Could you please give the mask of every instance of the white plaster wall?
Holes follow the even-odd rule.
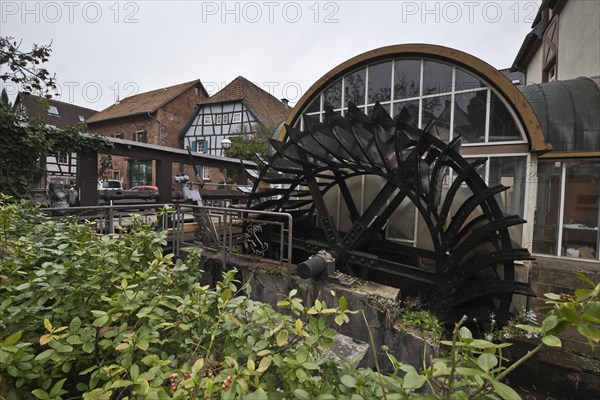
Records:
[[[586,76],[591,77],[600,75],[600,1],[594,0],[572,0],[567,2],[559,16],[558,79],[563,80]]]
[[[542,81],[542,58],[543,49],[541,45],[538,50],[532,59],[527,69],[526,80],[526,84],[541,83]]]

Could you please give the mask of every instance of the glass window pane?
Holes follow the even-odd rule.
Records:
[[[416,208],[409,198],[405,198],[400,205],[392,215],[387,226],[387,238],[390,239],[414,241],[415,219]]]
[[[451,95],[436,97],[422,99],[422,128],[426,126],[433,118],[437,121],[431,133],[448,143],[450,127],[451,107]]]
[[[468,73],[456,67],[455,76],[455,90],[458,91],[486,87],[484,83]]]
[[[374,65],[369,67],[368,90],[368,97],[367,102],[370,103],[390,101],[391,99],[391,79],[392,63],[390,62]]]
[[[489,179],[489,186],[506,185],[509,189],[496,195],[496,199],[505,214],[524,216],[524,211],[526,172],[526,157],[521,156],[515,157],[498,157],[490,158]],[[509,228],[512,240],[520,244],[522,239],[522,225],[517,225]]]
[[[600,168],[600,162],[586,161],[567,162],[566,181],[564,199],[563,235],[562,239],[563,255],[571,257],[597,259],[598,255],[598,234],[600,187],[598,180]]]
[[[494,93],[492,92],[491,96],[490,123],[489,142],[509,141],[522,140],[522,137],[517,125],[513,117],[499,97]]]
[[[410,116],[410,118],[407,123],[414,126],[418,126],[419,110],[419,100],[414,100],[412,101],[398,102],[394,103],[393,108],[393,113],[392,117],[396,118],[401,112],[405,107]]]
[[[398,60],[395,62],[394,81],[394,99],[398,100],[402,99],[415,97],[419,96],[420,88],[420,70],[421,60]]]
[[[349,75],[344,78],[344,107],[347,107],[348,103],[351,102],[358,106],[365,104],[366,69],[362,69],[350,75]]]
[[[423,68],[423,95],[427,95],[450,92],[452,91],[452,67],[446,64],[430,61],[425,61]]]
[[[540,254],[557,255],[558,224],[560,203],[561,177],[561,162],[547,161],[540,161],[538,164],[538,185],[536,211],[534,221],[533,252]]]
[[[367,109],[367,115],[371,116],[373,112],[374,106],[368,106]],[[388,104],[382,104],[382,106],[386,111],[389,115],[390,111],[390,105]]]
[[[305,109],[304,113],[320,112],[320,95],[319,95],[314,99],[313,99]]]
[[[485,138],[486,104],[487,100],[487,91],[481,91],[459,94],[455,95],[454,112],[454,126],[453,137],[461,135],[463,143],[470,143],[483,142]]]
[[[324,99],[325,107],[329,106],[335,109],[341,108],[342,81],[340,80],[332,85],[326,89],[324,94],[325,98]]]

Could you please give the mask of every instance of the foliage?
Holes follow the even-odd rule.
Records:
[[[3,88],[0,95],[0,103],[1,103],[6,106],[10,107],[11,105],[9,98],[5,88]]]
[[[112,156],[107,154],[102,154],[99,161],[100,167],[99,166],[98,176],[102,179],[112,179],[111,170],[112,172]]]
[[[252,124],[253,131],[248,133],[243,132],[239,135],[230,137],[231,143],[231,147],[225,151],[226,156],[243,160],[249,160],[256,163],[260,163],[259,155],[263,156],[267,155],[269,147],[269,140],[273,134],[273,130],[266,126],[261,124]],[[227,182],[232,182],[237,181],[237,177],[238,171],[232,169],[223,171]]]
[[[226,154],[228,157],[237,158],[244,160],[250,160],[258,163],[259,161],[257,154],[266,155],[268,151],[269,139],[272,135],[273,131],[265,125],[253,124],[254,132],[231,137],[232,146],[226,150]]]
[[[575,290],[574,295],[566,294],[557,294],[551,293],[545,294],[550,309],[541,324],[529,325],[520,325],[521,328],[535,334],[542,336],[542,342],[548,346],[559,347],[562,345],[558,335],[571,327],[576,328],[579,333],[586,338],[592,347],[600,341],[600,283],[596,283],[581,273],[576,273],[577,277],[590,288]]]
[[[0,192],[18,199],[29,197],[32,184],[40,177],[44,170],[46,155],[84,151],[95,151],[107,148],[108,142],[103,138],[97,135],[82,135],[86,128],[83,124],[62,129],[46,126],[42,121],[29,118],[19,111],[8,106],[0,103],[0,161]]]
[[[0,67],[7,67],[4,72],[0,73],[0,80],[5,81],[11,81],[21,85],[24,92],[45,93],[47,98],[52,97],[47,93],[50,91],[56,91],[57,88],[55,76],[51,75],[47,69],[39,66],[48,61],[51,51],[51,45],[40,45],[34,44],[30,51],[22,51],[21,46],[22,42],[17,42],[13,37],[7,36],[0,36]]]
[[[51,221],[23,202],[18,203],[3,197],[0,204],[0,399],[193,399],[463,399],[520,398],[502,379],[534,354],[535,350],[509,366],[502,351],[510,344],[474,339],[461,320],[455,327],[452,340],[441,342],[449,350],[444,356],[434,359],[420,372],[413,366],[400,363],[392,354],[387,354],[394,368],[388,373],[353,367],[352,363],[323,358],[323,349],[333,343],[336,332],[330,325],[347,323],[351,314],[342,296],[334,308],[317,299],[311,307],[306,307],[293,290],[278,303],[284,314],[265,304],[251,300],[251,286],[236,281],[236,271],[227,271],[213,289],[200,284],[199,253],[192,253],[187,260],[176,260],[172,254],[162,254],[166,234],[154,231],[154,226],[134,217],[120,236],[96,235],[94,221],[79,225],[69,220]],[[540,326],[522,326],[542,334],[542,345],[559,346],[556,336],[563,327],[574,325],[593,342],[597,342],[599,286],[588,280],[591,288],[577,291],[574,296],[548,295],[550,311]]]
[[[411,331],[419,334],[436,341],[441,339],[445,331],[443,326],[435,315],[424,309],[424,304],[421,299],[414,297],[416,298],[409,298],[404,301],[398,312],[399,318],[396,326],[403,331]]]

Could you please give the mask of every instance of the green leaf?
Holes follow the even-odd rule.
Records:
[[[18,342],[20,339],[22,335],[22,331],[17,331],[11,335],[6,339],[2,342],[1,346],[11,346]]]
[[[132,381],[135,382],[138,380],[139,374],[139,367],[137,364],[133,364],[130,368],[129,370],[130,376]]]
[[[577,301],[581,302],[586,300],[593,296],[594,295],[594,291],[589,289],[579,289],[574,292],[576,296]]]
[[[307,347],[300,347],[296,352],[296,361],[300,364],[304,363],[308,358],[308,350],[305,348]]]
[[[301,382],[305,381],[308,377],[308,373],[302,368],[298,368],[297,370],[296,368],[296,376],[300,382]]]
[[[250,371],[254,371],[256,368],[255,363],[252,359],[248,359],[247,362],[247,369]]]
[[[553,335],[548,335],[543,337],[542,338],[542,342],[546,345],[552,347],[561,347],[561,340],[557,337]]]
[[[480,355],[477,359],[477,364],[483,371],[488,372],[493,368],[498,365],[498,361],[496,357],[492,354],[486,353]]]
[[[302,400],[310,400],[311,398],[310,394],[304,390],[302,389],[297,389],[293,391],[293,394],[297,399]]]
[[[495,391],[502,399],[507,400],[519,400],[521,399],[520,395],[516,392],[509,386],[505,384],[495,380],[491,380],[491,383]]]
[[[197,359],[192,366],[192,374],[197,375],[204,365],[204,359],[202,358]]]
[[[589,323],[580,323],[577,327],[578,332],[587,338],[595,342],[596,342],[600,341],[600,330]]]
[[[272,362],[272,357],[270,356],[268,356],[260,360],[260,362],[257,371],[262,373],[263,372],[267,371]]]
[[[44,361],[50,358],[55,352],[55,350],[53,349],[48,349],[44,351],[36,356],[35,359],[37,361]]]
[[[338,302],[338,306],[341,311],[345,311],[347,308],[347,301],[344,296],[341,296]]]
[[[277,346],[281,347],[285,345],[288,342],[289,334],[287,330],[281,330],[277,335],[276,340]]]
[[[148,349],[149,348],[149,344],[147,340],[141,339],[143,340],[139,340],[136,344],[136,347],[144,351]]]
[[[62,390],[62,388],[67,378],[64,378],[56,383],[52,388],[50,392],[50,396],[52,397],[56,397],[60,395]]]
[[[44,326],[48,332],[53,332],[53,327],[50,321],[46,318],[44,320]]]
[[[544,296],[549,299],[552,300],[561,300],[561,296],[557,294],[553,293],[545,293]]]
[[[341,377],[340,380],[343,385],[349,388],[355,388],[356,386],[356,380],[355,378],[351,376],[346,374]]]
[[[594,281],[593,281],[585,275],[579,272],[576,272],[575,275],[576,275],[578,279],[583,280],[581,281],[588,283],[593,289],[595,286],[595,285]]]
[[[403,384],[402,382],[402,387],[405,389],[413,390],[421,388],[425,384],[426,380],[427,380],[425,376],[420,375],[414,371],[410,371],[405,374]]]
[[[42,389],[36,389],[32,391],[32,394],[36,396],[38,398],[42,400],[50,400],[51,398],[49,393]]]
[[[95,346],[93,342],[87,342],[83,344],[82,349],[84,352],[88,353],[92,353],[94,350]]]
[[[473,337],[471,331],[467,328],[463,326],[463,327],[460,328],[459,332],[460,336],[462,339],[466,339],[468,340],[473,339]]]
[[[107,315],[103,315],[93,321],[93,325],[97,327],[103,327],[109,320],[109,316]]]
[[[126,387],[132,385],[133,382],[132,382],[128,380],[117,380],[110,385],[110,388],[115,388]]]
[[[542,332],[548,332],[552,330],[558,323],[558,317],[555,315],[549,315],[543,320],[542,325]]]

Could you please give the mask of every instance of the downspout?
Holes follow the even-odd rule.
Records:
[[[161,121],[151,115],[151,112],[148,111],[147,114],[149,117],[157,122],[159,126],[159,145],[162,146],[163,133],[162,130],[162,125]]]

